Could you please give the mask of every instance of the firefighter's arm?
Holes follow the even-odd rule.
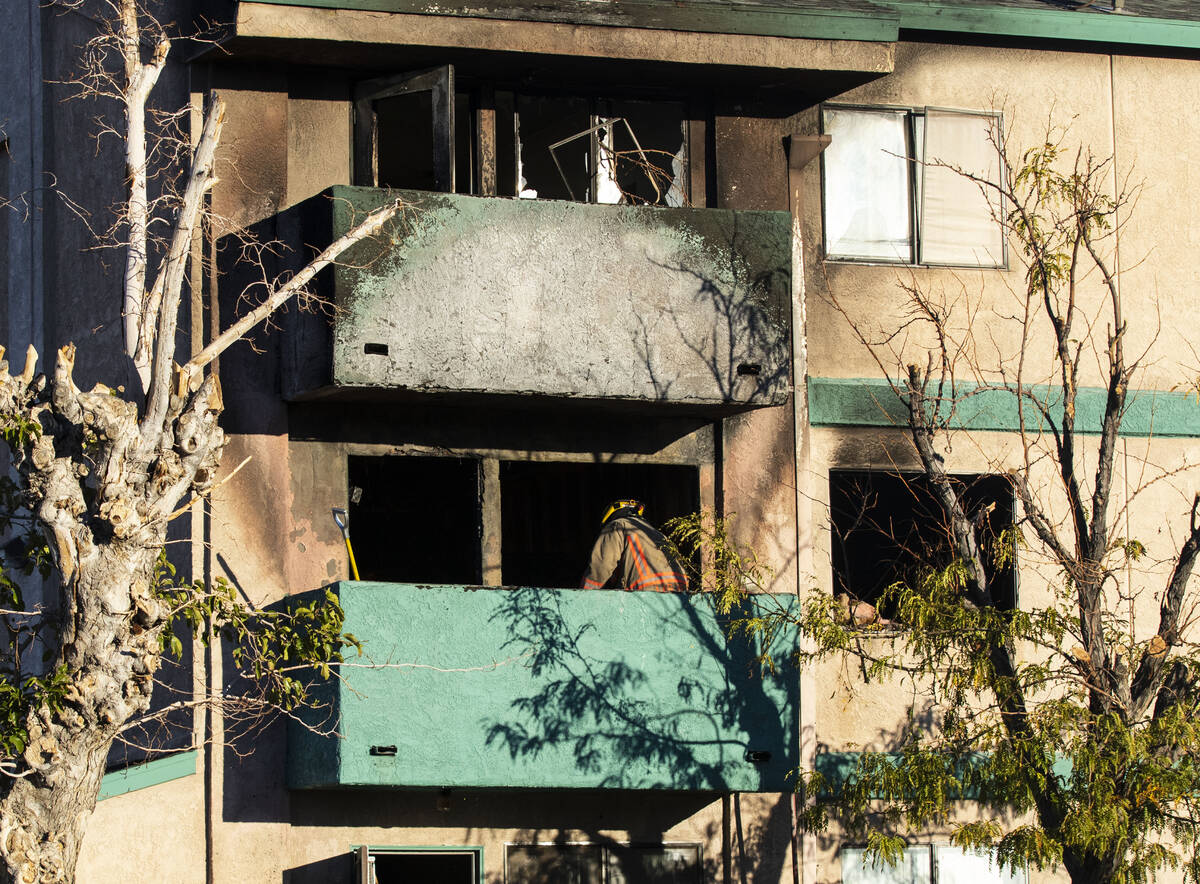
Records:
[[[594,545],[588,565],[581,582],[581,589],[598,589],[604,586],[618,566],[623,548],[623,538],[621,532],[613,525],[607,525],[601,532]]]

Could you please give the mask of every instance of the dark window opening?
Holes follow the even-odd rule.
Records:
[[[613,500],[630,497],[644,502],[647,521],[660,528],[670,519],[691,514],[699,509],[699,468],[685,465],[564,463],[503,461],[500,465],[502,526],[502,573],[505,584],[541,587],[577,587],[584,571],[605,510]]]
[[[479,194],[479,185],[476,179],[476,149],[475,116],[476,106],[471,93],[459,92],[455,95],[454,133],[455,193]]]
[[[404,189],[435,190],[436,186],[433,157],[435,146],[432,126],[428,122],[432,116],[432,95],[428,90],[379,99],[374,103],[377,126],[377,184],[381,187]]]
[[[365,186],[449,192],[472,186],[472,176],[468,174],[461,187],[456,187],[455,177],[461,163],[456,158],[456,146],[472,140],[470,101],[456,92],[453,66],[446,66],[363,82],[355,88],[354,125],[354,183]],[[473,156],[468,149],[464,160],[469,163]]]
[[[700,884],[702,877],[700,850],[697,845],[663,846],[610,845],[514,845],[507,848],[507,877],[508,884]]]
[[[406,850],[402,851],[372,851],[369,860],[373,874],[367,878],[375,884],[409,884],[413,882],[436,882],[440,884],[478,884],[479,878],[477,854],[473,851],[440,851]]]
[[[480,548],[481,526],[479,461],[465,458],[410,456],[351,456],[347,467],[350,490],[349,531],[362,580],[414,583],[478,584],[480,580]]]
[[[687,205],[687,153],[684,106],[677,102],[615,101],[606,103],[607,116],[597,122],[612,122],[611,128],[598,132],[597,201],[676,206]]]
[[[514,93],[498,91],[495,94],[495,134],[496,192],[499,197],[514,197],[518,196],[516,117]]]
[[[571,138],[586,132],[592,124],[588,100],[578,98],[553,97],[520,95],[517,99],[518,177],[519,195],[528,198],[567,200],[589,200],[591,191],[590,136]],[[551,146],[572,138],[552,151]]]
[[[881,617],[895,616],[895,600],[887,589],[897,583],[914,585],[926,569],[948,567],[955,555],[948,522],[925,474],[831,470],[830,475],[830,501],[834,592],[877,605]],[[1010,610],[1016,607],[1016,575],[1011,564],[998,569],[991,554],[1002,532],[1014,523],[1014,503],[1011,487],[1004,477],[993,475],[965,475],[953,477],[970,516],[980,521],[979,537],[987,554],[985,569],[997,608]]]

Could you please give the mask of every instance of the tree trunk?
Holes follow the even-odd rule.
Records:
[[[35,709],[26,720],[30,738],[23,759],[29,775],[9,780],[0,804],[0,882],[26,884],[73,881],[86,822],[94,807],[110,747],[124,724],[149,708],[154,673],[161,659],[156,631],[145,629],[166,615],[164,604],[151,596],[151,581],[158,550],[135,542],[100,546],[80,563],[73,586],[65,587],[65,598],[75,598],[73,623],[61,624],[70,638],[56,664],[66,663],[74,681],[59,709]]]

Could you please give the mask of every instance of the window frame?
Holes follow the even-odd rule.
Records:
[[[435,192],[455,193],[456,188],[455,121],[456,78],[454,64],[440,65],[358,82],[353,90],[352,157],[352,180],[359,186],[379,187],[379,137],[375,103],[383,99],[426,92],[431,96],[431,127],[433,150],[431,161]]]
[[[969,263],[965,264],[928,261],[922,260],[922,230],[921,205],[926,167],[924,160],[925,129],[923,120],[929,112],[994,118],[1002,141],[1005,128],[1004,111],[970,109],[933,105],[907,105],[822,102],[818,109],[819,132],[826,135],[826,110],[904,113],[904,136],[907,152],[907,203],[912,261],[892,260],[876,257],[830,254],[828,237],[827,152],[820,155],[821,236],[822,260],[833,263],[872,266],[969,269],[1009,271],[1009,239],[1000,224],[1001,258],[997,264]],[[1002,160],[997,167],[1002,177],[1005,170]],[[1001,215],[1006,210],[1003,201],[1000,207]],[[916,121],[918,117],[922,120],[919,128]],[[918,127],[921,135],[918,146]]]
[[[689,848],[695,850],[697,875],[700,881],[704,881],[704,846],[701,842],[681,841],[646,842],[638,841],[616,841],[609,843],[602,842],[569,840],[571,841],[503,841],[504,854],[503,863],[503,881],[507,884],[511,881],[509,862],[509,856],[511,848],[568,848],[572,847],[595,848],[599,850],[599,864],[600,884],[610,884],[608,872],[611,846],[634,849],[650,849]]]
[[[905,845],[905,853],[915,848],[927,848],[929,853],[928,884],[938,884],[939,852],[950,849],[965,853],[970,852],[947,842],[937,841],[920,841]],[[858,843],[847,843],[838,848],[838,858],[841,865],[839,881],[846,882],[846,852],[851,850],[861,852],[866,850],[868,846]],[[1014,876],[1017,884],[1029,884],[1029,871],[1027,866],[1019,870],[1019,876],[1009,872],[1007,882],[998,877],[992,880],[997,884],[1013,884]],[[991,861],[995,863],[995,851],[987,851],[991,856]],[[997,863],[995,867],[997,874],[1003,874]],[[906,884],[898,879],[895,884]],[[899,867],[893,867],[891,871],[897,871]]]
[[[480,845],[410,845],[401,846],[358,844],[350,847],[354,859],[356,884],[374,884],[374,877],[371,873],[372,865],[371,858],[380,855],[415,854],[434,854],[438,855],[455,854],[473,854],[475,884],[485,884],[484,859],[484,847]]]

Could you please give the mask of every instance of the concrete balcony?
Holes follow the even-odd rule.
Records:
[[[739,791],[783,791],[792,788],[787,774],[797,766],[797,678],[785,648],[776,648],[777,673],[764,675],[744,639],[729,640],[705,599],[676,594],[344,582],[334,585],[346,615],[346,629],[364,641],[364,655],[341,669],[342,679],[316,685],[328,708],[311,716],[310,723],[335,726],[341,737],[322,737],[294,721],[289,732],[288,779],[290,788],[405,787]]]
[[[325,282],[325,294],[336,304],[334,318],[292,312],[284,357],[284,394],[292,400],[374,394],[477,394],[651,404],[719,413],[782,403],[790,391],[790,301],[791,223],[788,213],[633,207],[336,187],[275,218],[276,234],[300,254],[345,232],[368,211],[399,196],[412,207],[381,238],[355,246]]]

